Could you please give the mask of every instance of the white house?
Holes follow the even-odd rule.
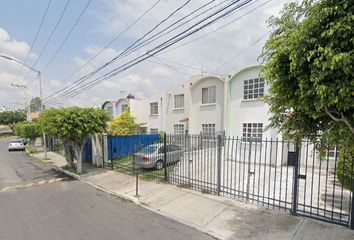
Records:
[[[183,134],[187,129],[189,133],[194,134],[202,132],[204,133],[213,134],[224,131],[225,127],[224,121],[225,117],[224,96],[224,80],[214,76],[208,76],[196,75],[184,83],[169,90],[166,97],[166,133]]]
[[[266,84],[260,74],[261,66],[252,66],[239,71],[228,79],[227,96],[228,103],[227,106],[228,110],[227,125],[227,135],[241,137],[245,139],[277,138],[278,133],[277,129],[266,129],[269,123],[270,114],[268,104],[264,103],[260,98],[268,93],[269,86]]]
[[[148,133],[155,133],[153,134],[159,133],[166,130],[165,124],[166,120],[166,108],[165,106],[166,102],[166,98],[165,94],[158,94],[154,95],[148,99],[144,100],[145,109],[145,114],[147,114],[146,120],[147,118],[146,131]]]

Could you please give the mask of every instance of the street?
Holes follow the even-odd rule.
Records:
[[[194,229],[154,213],[132,203],[123,201],[78,181],[73,180],[57,173],[44,164],[27,156],[25,152],[7,152],[8,140],[0,139],[0,239],[12,240],[33,239],[39,240],[72,239],[78,240],[85,239],[201,239],[214,239],[209,236]]]

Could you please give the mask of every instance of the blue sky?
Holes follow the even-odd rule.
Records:
[[[105,100],[118,98],[125,91],[135,94],[142,98],[158,93],[185,81],[192,75],[211,71],[239,51],[245,48],[268,30],[265,22],[270,16],[278,13],[281,7],[288,0],[256,0],[253,4],[227,18],[215,25],[190,38],[189,40],[216,29],[231,20],[242,15],[260,4],[265,5],[225,28],[191,44],[160,55],[158,60],[171,66],[171,61],[196,67],[202,70],[182,69],[177,64],[172,67],[150,62],[145,62],[113,78],[108,80],[96,87],[60,104],[71,105],[88,106],[99,105]],[[89,72],[117,55],[122,50],[181,5],[186,0],[161,0],[152,11],[115,42],[94,61],[71,79],[63,82],[66,77],[99,51],[103,46],[150,7],[156,1],[126,0],[93,0],[70,37],[56,58],[42,74],[43,80],[44,96],[63,87],[70,82]],[[0,11],[0,54],[5,54],[23,61],[34,37],[49,0],[13,0],[2,1]],[[33,75],[25,79],[26,71],[16,78],[20,67],[0,58],[0,106],[15,107],[14,99],[23,102],[23,94],[9,84],[14,82],[28,85],[28,94],[30,98],[38,95],[38,84]],[[41,57],[36,68],[41,70],[55,52],[86,4],[86,0],[71,0],[58,28],[44,53]],[[54,26],[67,0],[53,0],[36,43],[31,50],[31,55],[26,63],[32,66]],[[259,64],[258,57],[265,39],[257,44],[220,69],[221,73],[225,75],[233,74],[242,68],[250,65]],[[174,16],[171,21],[185,15],[206,2],[202,0],[194,0]],[[132,57],[150,49],[152,45],[144,48],[136,53],[132,53]],[[129,57],[117,62],[112,67],[116,66],[131,58]]]

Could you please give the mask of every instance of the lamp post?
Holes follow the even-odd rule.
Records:
[[[4,55],[0,55],[0,57],[10,61],[14,61],[23,66],[24,66],[29,69],[37,73],[38,81],[39,79],[40,91],[41,109],[41,113],[44,109],[43,100],[42,92],[42,88],[41,73],[40,71],[33,68],[21,62],[14,58]],[[43,133],[44,151],[44,158],[47,158],[46,141],[46,137],[45,133]]]

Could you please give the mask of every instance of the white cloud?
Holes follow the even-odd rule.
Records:
[[[171,71],[163,67],[156,67],[154,68],[149,72],[154,76],[157,77],[167,77],[171,75]]]

